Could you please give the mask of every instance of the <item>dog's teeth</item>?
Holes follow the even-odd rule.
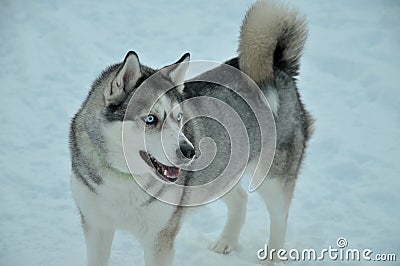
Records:
[[[165,177],[166,175],[167,177],[167,173],[168,173],[166,169],[165,169],[163,173]]]

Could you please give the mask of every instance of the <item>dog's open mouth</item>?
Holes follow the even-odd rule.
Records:
[[[180,168],[172,166],[167,166],[159,162],[150,154],[144,151],[139,151],[140,155],[145,162],[151,167],[155,169],[158,174],[164,181],[171,182],[175,182],[178,178],[180,172]]]

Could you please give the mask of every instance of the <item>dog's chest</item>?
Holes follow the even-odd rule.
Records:
[[[74,197],[81,211],[84,215],[85,219],[89,219],[104,226],[119,229],[126,230],[131,232],[140,238],[147,234],[165,227],[171,217],[176,210],[176,206],[169,205],[151,197],[141,188],[137,184],[134,180],[118,180],[107,181],[98,187],[96,194],[89,190],[77,179],[73,177],[71,185]]]
[[[107,183],[99,190],[98,197],[98,202],[103,213],[109,216],[116,228],[132,231],[135,231],[146,224],[146,217],[145,213],[147,208],[146,203],[150,200],[150,196],[145,193],[134,181],[130,182],[124,182],[124,184],[111,183]]]

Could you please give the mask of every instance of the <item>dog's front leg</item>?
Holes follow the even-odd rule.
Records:
[[[83,227],[85,237],[86,241],[87,259],[87,266],[108,266],[112,243],[114,235],[114,229],[103,229],[91,224],[84,222]]]
[[[169,228],[163,230],[153,237],[149,237],[144,243],[144,248],[145,266],[172,266],[173,262],[174,252],[174,242],[176,235],[176,231]]]
[[[174,253],[173,247],[169,246],[165,246],[161,244],[158,244],[154,243],[154,245],[150,245],[144,248],[145,264],[147,266],[161,266],[159,265],[168,266],[172,266],[173,259]]]

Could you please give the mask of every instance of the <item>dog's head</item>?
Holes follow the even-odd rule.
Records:
[[[104,103],[103,113],[105,120],[102,127],[103,139],[106,149],[105,153],[108,161],[114,167],[125,172],[129,172],[125,159],[126,158],[131,172],[136,175],[141,175],[151,173],[164,181],[173,182],[177,180],[180,172],[179,166],[188,163],[194,156],[194,149],[192,145],[182,132],[183,120],[186,112],[180,108],[179,103],[182,99],[183,83],[186,72],[188,68],[190,54],[185,54],[175,63],[157,71],[141,65],[136,52],[129,52],[121,64],[114,66],[114,70],[110,72],[102,80]]]

